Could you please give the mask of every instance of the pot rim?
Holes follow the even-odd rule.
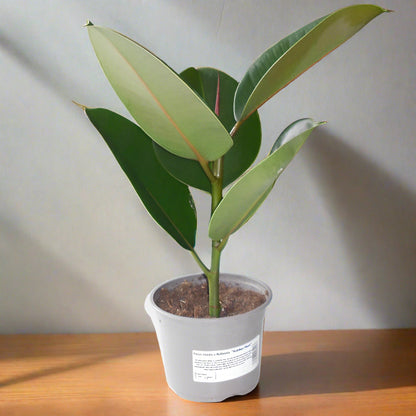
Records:
[[[220,274],[220,278],[224,276],[231,278],[236,278],[237,284],[239,278],[243,281],[248,281],[252,282],[257,286],[264,288],[264,293],[266,297],[266,301],[257,307],[249,311],[239,314],[230,316],[215,318],[210,317],[208,318],[200,318],[180,316],[173,314],[162,309],[155,303],[154,298],[155,293],[164,286],[176,280],[181,280],[189,278],[197,278],[203,275],[200,273],[195,273],[177,277],[167,280],[154,287],[146,297],[145,302],[145,310],[151,317],[151,312],[150,308],[152,308],[160,314],[164,315],[172,319],[185,322],[193,322],[197,321],[202,323],[205,322],[215,322],[215,320],[219,320],[222,322],[236,320],[240,319],[254,313],[257,313],[259,310],[264,309],[269,305],[273,297],[273,293],[270,287],[262,281],[253,278],[238,274],[225,272]]]

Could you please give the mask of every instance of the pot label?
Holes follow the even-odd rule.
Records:
[[[193,370],[193,378],[194,382],[201,382],[205,383],[226,381],[240,377],[254,370],[259,365],[259,334],[254,339],[242,345],[230,349],[213,351],[208,351],[192,350]]]

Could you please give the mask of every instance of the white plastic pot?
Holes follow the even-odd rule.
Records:
[[[201,279],[201,275],[190,275],[168,281],[156,287],[150,292],[145,301],[145,308],[152,321],[156,331],[168,385],[176,394],[185,399],[200,402],[220,402],[231,396],[247,394],[257,386],[260,375],[261,353],[265,310],[272,298],[272,292],[266,284],[243,276],[228,274],[221,274],[222,281],[260,292],[266,296],[266,302],[251,311],[239,315],[220,318],[193,318],[177,316],[161,309],[155,304],[160,289],[175,286],[184,280],[197,281]]]

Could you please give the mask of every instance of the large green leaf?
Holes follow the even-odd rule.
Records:
[[[201,76],[201,71],[193,67],[190,67],[180,73],[179,75],[184,82],[193,89],[193,91],[197,93],[204,101],[206,104],[205,98],[205,94]],[[211,110],[214,111],[213,107]]]
[[[211,239],[216,240],[226,239],[231,234],[237,230],[251,218],[270,192],[279,176],[288,165],[304,143],[314,128],[322,124],[309,119],[303,119],[291,124],[292,128],[283,132],[286,137],[283,144],[275,150],[261,162],[244,175],[241,179],[234,184],[224,197],[212,215],[209,225],[209,235]],[[277,145],[271,149],[276,149]],[[276,140],[279,141],[280,137]]]
[[[152,140],[135,124],[123,117],[109,110],[100,108],[92,109],[86,108],[85,112],[92,123],[102,136],[135,189],[149,213],[156,221],[166,231],[185,249],[190,250],[195,246],[196,222],[196,213],[192,197],[187,186],[178,181],[165,171],[158,161],[154,154]]]
[[[243,120],[269,99],[317,62],[351,37],[374,18],[387,10],[378,6],[365,4],[349,6],[334,12],[307,25],[283,39],[264,52],[250,67],[237,88],[235,96],[234,109],[236,120]]]
[[[99,27],[89,24],[88,29],[91,42],[105,74],[121,100],[143,130],[157,143],[169,151],[182,157],[198,160],[203,163],[218,159],[232,146],[233,142],[228,132],[213,113],[200,98],[177,74],[158,58],[146,49],[128,38],[110,29]]]
[[[218,77],[219,73],[220,91],[219,119],[227,129],[231,130],[235,123],[233,112],[233,97],[238,84],[233,78],[221,71],[211,68],[189,68],[180,74],[184,81],[200,95],[213,112],[215,108]],[[261,128],[260,121],[257,111],[244,122],[233,138],[234,144],[224,157],[224,167],[223,186],[227,186],[240,176],[254,161],[258,153],[261,142]],[[162,165],[174,176],[181,181],[196,188],[209,192],[211,191],[211,184],[200,165],[195,161],[176,156],[155,144],[155,152]]]

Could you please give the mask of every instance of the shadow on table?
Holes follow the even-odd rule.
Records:
[[[416,385],[416,355],[409,352],[401,354],[392,352],[368,350],[362,351],[318,351],[266,356],[262,358],[262,371],[259,385],[252,393],[247,396],[232,400],[247,400],[265,397],[286,396],[316,394],[363,391]]]
[[[106,361],[113,358],[118,358],[129,354],[118,354],[116,355],[95,357],[72,363],[33,371],[28,373],[9,378],[4,380],[0,380],[0,389],[8,386],[24,382],[30,381],[44,377],[86,367],[91,366],[98,363]]]
[[[2,375],[0,371],[0,388],[49,376],[66,372],[91,366],[135,354],[149,353],[155,351],[155,343],[151,341],[147,342],[141,342],[139,337],[132,334],[120,334],[116,337],[112,334],[103,334],[96,336],[93,334],[80,334],[73,338],[71,344],[66,335],[47,335],[46,337],[41,335],[34,335],[30,336],[36,351],[32,354],[30,346],[26,349],[27,351],[16,354],[10,354],[18,365],[20,357],[21,360],[50,356],[53,362],[66,361],[64,364],[51,364],[45,363],[44,367],[6,378],[2,378]],[[6,362],[8,358],[3,356],[0,348],[0,364],[2,359]],[[19,338],[24,339],[26,335],[12,336],[15,341]],[[22,350],[21,341],[15,344]],[[56,350],[52,355],[46,353]],[[57,351],[61,351],[60,355]]]

